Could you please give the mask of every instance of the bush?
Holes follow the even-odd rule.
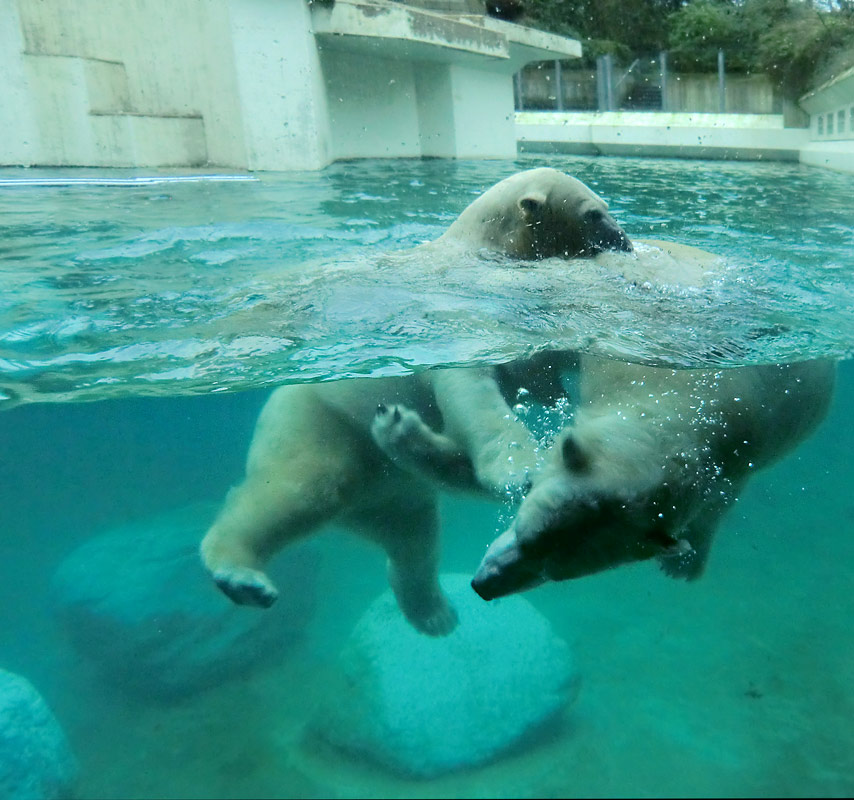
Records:
[[[822,81],[850,66],[851,50],[854,46],[854,19],[846,15],[815,14],[801,15],[778,24],[759,37],[756,66],[769,74],[781,90],[790,97],[797,98]]]
[[[712,0],[699,0],[681,8],[669,17],[670,29],[669,35],[670,61],[675,70],[693,72],[708,72],[717,70],[718,50],[725,50],[727,70],[742,71],[749,69],[749,60],[745,57],[750,50],[749,32],[745,30],[736,7]]]

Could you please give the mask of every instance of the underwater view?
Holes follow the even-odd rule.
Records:
[[[60,742],[62,791],[73,798],[849,796],[854,792],[854,500],[850,490],[854,447],[854,176],[783,163],[528,155],[512,160],[344,160],[317,172],[234,174],[88,169],[0,169],[0,625],[0,670],[27,678],[57,719],[47,734]],[[471,202],[505,178],[540,166],[576,177],[607,203],[607,213],[634,245],[598,255],[540,252],[522,259],[487,248],[432,247]],[[489,484],[475,454],[461,462],[439,430],[468,430],[467,408],[443,405],[443,390],[495,393],[494,373],[512,410],[494,423],[512,432],[508,472]],[[674,471],[696,462],[721,423],[747,454],[731,472],[704,475],[699,489],[648,476],[652,453],[666,450]],[[628,512],[611,498],[634,480],[653,482],[658,522],[631,553],[618,535]],[[613,456],[601,493],[568,512],[559,493],[595,485],[601,451]],[[289,480],[291,539],[272,542],[284,480]],[[554,537],[563,526],[592,532],[574,551]],[[355,434],[340,419],[357,407],[372,422]],[[234,542],[245,514],[264,516],[246,541]],[[643,430],[610,435],[615,419]],[[708,252],[681,256],[668,242]]]

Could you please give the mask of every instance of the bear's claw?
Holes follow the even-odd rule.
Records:
[[[214,570],[212,578],[220,590],[234,603],[240,605],[250,605],[265,608],[269,607],[278,599],[278,592],[271,582],[261,572],[248,568],[226,568]]]
[[[456,611],[450,604],[443,600],[442,605],[431,614],[417,619],[410,617],[411,624],[422,634],[435,637],[442,637],[451,634],[458,625],[458,615]]]

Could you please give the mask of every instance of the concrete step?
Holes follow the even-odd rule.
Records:
[[[26,53],[23,58],[30,91],[36,95],[37,132],[41,140],[39,163],[44,165],[121,166],[160,167],[203,164],[208,161],[204,124],[201,115],[141,114],[132,110],[126,70],[121,62],[83,57]]]
[[[92,112],[89,117],[95,136],[95,146],[101,166],[142,166],[149,167],[202,166],[208,162],[204,120],[200,115],[165,116],[131,113],[105,114]]]

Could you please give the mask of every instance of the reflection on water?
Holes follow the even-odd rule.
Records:
[[[578,176],[609,200],[613,214],[634,239],[659,238],[703,247],[722,257],[715,279],[701,289],[646,285],[631,278],[616,258],[606,267],[587,261],[511,265],[490,259],[447,253],[407,257],[397,252],[437,238],[475,195],[515,170],[543,163],[543,159],[485,163],[407,162],[404,171],[390,162],[339,164],[321,173],[264,176],[255,181],[116,186],[0,186],[3,221],[2,273],[5,299],[0,299],[0,389],[11,401],[92,399],[133,394],[179,394],[234,390],[353,375],[394,374],[435,366],[504,361],[542,348],[579,349],[630,359],[682,366],[771,362],[849,353],[854,339],[851,212],[847,200],[854,190],[854,179],[791,165],[691,163],[691,170],[662,161],[550,157],[549,164]]]

